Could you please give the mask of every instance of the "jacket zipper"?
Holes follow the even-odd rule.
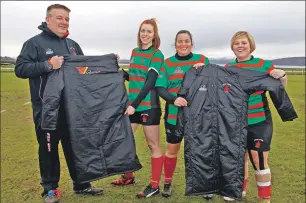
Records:
[[[39,96],[42,102],[42,100],[43,100],[41,96],[41,91],[42,81],[42,77],[40,75],[40,81],[39,92]]]

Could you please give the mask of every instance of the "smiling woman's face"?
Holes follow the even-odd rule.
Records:
[[[179,56],[185,56],[189,54],[190,54],[193,45],[192,42],[191,37],[186,33],[182,33],[178,35],[177,34],[177,38],[175,43],[175,47],[177,52]]]

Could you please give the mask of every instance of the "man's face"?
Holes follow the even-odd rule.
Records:
[[[51,10],[46,18],[46,22],[49,29],[57,35],[57,36],[62,37],[67,33],[69,26],[69,12],[65,10],[60,8],[56,8]]]

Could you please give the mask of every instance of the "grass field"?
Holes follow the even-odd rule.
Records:
[[[40,192],[41,192],[38,158],[38,146],[34,132],[31,107],[29,96],[28,80],[17,79],[13,72],[1,72],[1,202],[6,203],[18,203],[25,202],[32,203],[41,202]],[[305,77],[290,75],[287,89],[290,97],[299,116],[299,118],[293,122],[289,122],[283,123],[272,104],[271,110],[273,114],[274,124],[274,132],[270,156],[270,166],[272,173],[272,185],[273,203],[301,203],[305,202]],[[95,202],[114,203],[135,203],[139,202],[152,203],[182,203],[189,202],[193,203],[206,202],[200,197],[184,197],[185,184],[183,150],[179,151],[178,166],[175,172],[174,179],[174,190],[172,198],[166,199],[159,196],[143,200],[139,200],[135,198],[135,194],[143,189],[148,184],[151,170],[149,153],[141,127],[135,134],[138,155],[143,167],[140,171],[136,172],[137,182],[134,186],[120,187],[114,187],[108,183],[119,176],[106,178],[93,183],[93,185],[104,188],[105,192],[103,196],[96,197],[82,196],[78,196],[72,192],[72,184],[61,148],[60,147],[61,169],[60,189],[63,191],[62,202],[67,203],[91,203]],[[253,203],[257,202],[257,192],[252,169],[250,166],[250,176],[249,187],[247,197],[243,202]],[[161,137],[163,149],[165,149],[165,139],[163,122],[161,122]],[[212,203],[223,202],[219,197],[210,202]]]

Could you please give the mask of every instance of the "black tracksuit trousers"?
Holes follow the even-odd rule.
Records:
[[[75,181],[76,179],[76,170],[73,162],[72,155],[73,157],[72,148],[70,143],[70,139],[65,115],[61,115],[59,120],[57,129],[54,131],[46,131],[41,129],[39,124],[36,129],[37,138],[39,145],[39,162],[41,178],[41,184],[44,189],[44,193],[48,193],[46,192],[57,188],[60,177],[60,164],[58,150],[58,146],[60,139],[61,141],[62,147],[70,175],[70,176],[73,181],[73,186],[74,190],[81,190],[90,187],[90,183],[77,184]]]

